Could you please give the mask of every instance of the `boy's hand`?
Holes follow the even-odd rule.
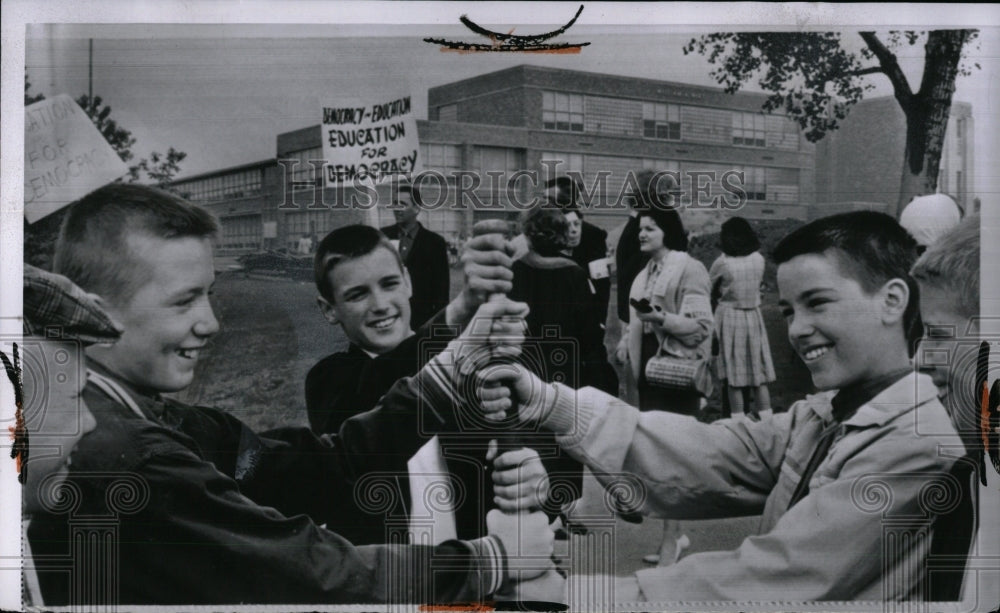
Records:
[[[525,317],[529,310],[525,303],[514,302],[501,296],[499,298],[481,305],[469,324],[458,338],[450,342],[446,349],[433,360],[445,367],[450,383],[462,398],[472,400],[478,390],[474,388],[465,389],[466,383],[476,383],[472,376],[492,363],[512,360],[520,354],[526,330]]]
[[[553,569],[536,578],[514,584],[509,590],[513,600],[519,602],[537,603],[542,602],[567,603],[567,581],[560,573]]]
[[[547,516],[542,512],[509,514],[493,508],[487,513],[486,520],[488,534],[495,536],[503,543],[507,558],[508,573],[512,579],[518,581],[530,579],[541,576],[554,567],[551,558],[553,552],[554,534],[548,522]]]
[[[549,488],[549,479],[537,451],[527,448],[508,451],[498,455],[496,441],[491,441],[486,459],[494,463],[493,479],[495,496],[494,501],[502,511],[510,513],[540,509],[548,498]]]
[[[513,248],[501,234],[485,234],[471,239],[464,245],[461,257],[465,279],[465,283],[461,292],[447,307],[446,316],[447,324],[464,326],[479,306],[485,302],[491,294],[506,293],[511,290],[513,275],[511,271]]]
[[[518,363],[497,364],[476,373],[479,402],[475,405],[480,408],[486,420],[497,422],[504,420],[509,410],[515,408],[518,420],[522,423],[534,423],[544,420],[556,398],[553,387],[543,382],[533,373]]]

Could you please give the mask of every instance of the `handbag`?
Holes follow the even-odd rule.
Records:
[[[645,364],[644,371],[646,380],[653,386],[682,390],[696,390],[702,395],[706,397],[710,396],[714,390],[714,379],[711,372],[711,366],[708,360],[700,358],[687,358],[664,354],[662,344],[656,355],[650,358]]]

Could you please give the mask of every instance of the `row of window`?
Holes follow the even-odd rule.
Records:
[[[797,169],[778,169],[744,165],[729,165],[686,162],[684,167],[676,160],[589,155],[575,153],[543,152],[542,162],[558,162],[555,173],[562,174],[572,171],[581,173],[588,190],[593,189],[600,173],[610,173],[605,185],[604,195],[617,195],[622,188],[627,173],[640,168],[684,173],[695,171],[715,173],[714,187],[721,190],[721,178],[727,171],[743,172],[742,188],[748,201],[771,201],[796,204],[799,196]],[[692,181],[690,177],[682,175],[682,182]],[[694,186],[687,185],[688,193],[693,193]],[[772,183],[769,192],[769,177]]]
[[[608,190],[617,190],[621,185],[613,185],[614,181],[624,181],[624,174],[639,168],[674,171],[681,171],[680,162],[672,160],[557,152],[543,152],[542,161],[558,162],[555,172],[561,174],[571,171],[581,172],[588,181],[594,181],[601,171],[610,172],[612,178],[608,184]],[[740,165],[716,165],[686,161],[684,170],[716,170],[719,177],[727,171],[734,170],[744,172],[743,187],[749,201],[787,200],[790,189],[794,189],[797,198],[797,173],[790,169],[768,169],[764,167]],[[475,147],[467,169],[478,173],[481,189],[492,188],[486,171],[504,171],[507,178],[526,167],[523,150],[499,147]],[[450,184],[455,184],[454,172],[463,169],[460,145],[423,143],[421,149],[425,169],[442,173]],[[299,159],[300,165],[291,171],[293,185],[299,183],[309,187],[313,186],[312,167],[307,161],[323,154],[319,148],[290,154],[287,159]],[[322,212],[312,212],[309,219],[290,214],[287,229],[294,234],[320,231],[328,224]],[[782,198],[768,192],[768,173],[775,177],[783,192]],[[670,118],[669,110],[657,111],[655,107],[651,110],[655,121],[662,117]],[[755,130],[752,113],[750,118],[748,130]],[[781,172],[794,174],[782,177]],[[432,182],[425,185],[425,190],[430,188]],[[541,166],[543,173],[547,167]]]
[[[542,125],[545,130],[584,132],[586,123],[585,95],[545,91],[542,95]],[[682,140],[681,106],[676,104],[641,102],[641,133],[644,138],[667,140]],[[731,141],[734,146],[767,147],[765,116],[759,113],[731,111]],[[622,115],[615,124],[620,126],[627,124],[630,118],[625,116],[634,105],[628,104],[633,101],[621,100],[618,106]],[[602,123],[595,124],[600,132],[600,126],[610,123],[605,116]],[[622,127],[623,134],[632,135],[632,130]],[[782,126],[786,132],[794,130],[792,125]],[[595,101],[606,101],[600,98],[586,97]]]
[[[253,196],[261,193],[263,171],[259,169],[252,169],[214,177],[178,183],[176,187],[184,198],[197,202],[208,202]]]

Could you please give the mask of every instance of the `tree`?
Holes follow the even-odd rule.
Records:
[[[696,52],[707,57],[709,63],[719,67],[709,74],[730,93],[734,93],[757,74],[762,73],[758,83],[769,95],[762,109],[768,113],[781,109],[799,124],[809,142],[817,142],[829,131],[836,130],[849,111],[874,86],[864,79],[871,75],[882,75],[888,79],[906,120],[906,141],[898,202],[890,204],[890,213],[896,214],[913,196],[936,192],[942,148],[957,77],[971,75],[971,67],[963,62],[963,52],[978,35],[978,30],[936,30],[925,33],[910,31],[889,31],[884,42],[874,31],[859,32],[865,46],[857,54],[842,47],[840,34],[835,32],[714,33],[691,40],[683,49],[685,54]],[[900,67],[894,49],[915,44],[924,39],[925,64],[919,88],[914,92]]]
[[[76,102],[89,116],[106,140],[126,163],[135,158],[131,150],[136,142],[130,131],[119,125],[111,116],[111,107],[104,104],[101,96],[94,96],[92,100],[85,94],[77,98]],[[128,182],[132,183],[145,179],[164,189],[169,189],[171,182],[180,169],[179,163],[186,157],[185,153],[170,147],[166,155],[153,151],[148,158],[142,158],[137,162],[129,166]]]
[[[124,162],[129,163],[135,158],[131,148],[137,143],[131,132],[116,122],[111,116],[111,108],[98,96],[90,97],[84,93],[76,99],[77,104],[85,111],[103,136]],[[180,170],[180,164],[187,154],[170,146],[166,155],[153,151],[148,158],[141,158],[135,163],[130,165],[126,180],[130,183],[143,181],[152,183],[161,188],[173,191],[170,184]],[[63,209],[31,225],[24,224],[24,247],[25,261],[44,268],[49,268],[57,234],[66,209]],[[31,84],[25,72],[24,106],[44,99],[45,95],[30,93]]]

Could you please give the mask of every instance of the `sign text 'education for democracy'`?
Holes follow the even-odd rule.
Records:
[[[395,175],[416,173],[419,155],[419,140],[410,97],[406,96],[365,106],[339,107],[323,107],[323,148],[325,184],[329,185],[341,182],[370,179],[377,181]]]
[[[117,179],[127,172],[128,168],[103,137],[87,115],[70,96],[62,94],[33,103],[25,108],[24,173],[24,202],[26,219],[32,223],[78,199],[93,190]]]

